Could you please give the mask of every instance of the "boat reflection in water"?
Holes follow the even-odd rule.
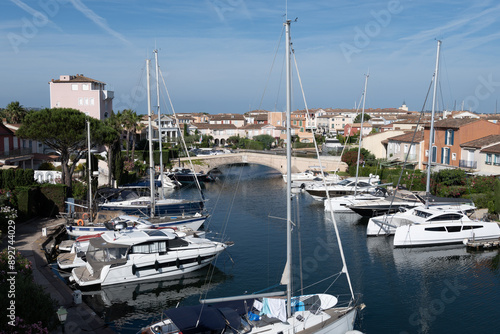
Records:
[[[150,318],[151,313],[158,313],[166,308],[174,307],[181,301],[191,296],[201,295],[216,287],[230,277],[216,267],[209,265],[209,266],[194,272],[168,278],[137,282],[104,286],[100,290],[82,291],[84,302],[88,305],[108,323],[113,322],[112,326],[119,332],[132,327],[135,320],[139,319],[143,320]]]

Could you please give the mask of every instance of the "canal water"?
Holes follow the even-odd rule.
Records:
[[[366,306],[357,320],[356,329],[366,333],[498,333],[500,326],[500,275],[498,250],[472,253],[461,247],[405,249],[392,249],[392,237],[366,238],[366,220],[357,221],[348,215],[335,216],[338,225],[354,290]],[[197,304],[200,299],[239,295],[272,289],[276,290],[285,264],[286,224],[286,186],[280,174],[266,167],[254,165],[226,167],[217,182],[205,184],[203,191],[211,217],[205,226],[211,238],[235,242],[234,246],[220,256],[215,265],[181,278],[107,287],[97,291],[85,292],[84,299],[117,333],[134,333],[158,318],[164,308]],[[294,261],[297,265],[302,261],[302,284],[305,293],[319,293],[326,292],[342,296],[350,295],[345,276],[337,276],[342,267],[333,225],[321,202],[314,201],[307,193],[299,193],[294,200]],[[171,192],[170,197],[195,198],[200,195],[196,189],[188,187]],[[294,289],[300,289],[299,272],[296,267]]]

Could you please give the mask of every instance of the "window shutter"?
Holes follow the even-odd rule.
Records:
[[[441,163],[444,163],[443,159],[444,157],[444,148],[441,148],[441,160],[440,158]]]
[[[451,141],[450,145],[453,146],[454,144],[454,130],[451,130]]]

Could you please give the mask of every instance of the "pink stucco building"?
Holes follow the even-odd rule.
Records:
[[[114,92],[105,89],[105,83],[86,77],[81,73],[76,75],[61,75],[59,80],[52,79],[49,83],[50,87],[50,104],[51,108],[73,108],[89,114],[90,116],[100,120],[107,118],[111,115],[113,106],[112,101],[114,96]]]

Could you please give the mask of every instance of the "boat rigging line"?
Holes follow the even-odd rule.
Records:
[[[333,211],[330,211],[330,215],[333,223],[336,236],[338,243],[339,252],[341,257],[343,267],[342,269],[342,273],[345,273],[348,284],[351,294],[352,300],[355,300],[355,297],[349,273],[347,267],[347,265],[343,248],[336,220],[334,216]],[[295,52],[292,48],[291,54],[293,55],[299,83],[302,94],[304,104],[306,112],[306,116],[309,120],[309,110],[307,104],[303,87],[301,80],[300,74],[295,56]],[[317,142],[313,134],[313,141],[318,159],[321,174],[323,174],[324,170],[319,153]],[[325,177],[322,181],[325,187],[327,200],[330,201],[330,197],[327,182]],[[291,174],[291,168],[288,168],[286,173]],[[287,126],[291,126],[289,123]],[[288,46],[288,40],[287,43]]]

